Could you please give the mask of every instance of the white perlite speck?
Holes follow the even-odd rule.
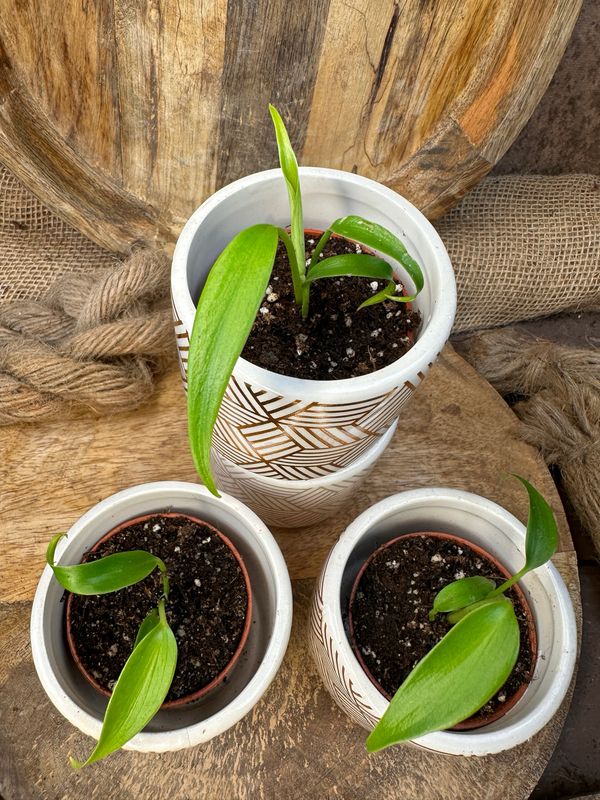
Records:
[[[430,561],[434,563],[440,562],[442,561],[442,557],[438,552],[431,557]]]

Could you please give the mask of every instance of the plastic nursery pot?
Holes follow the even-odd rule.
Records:
[[[310,480],[345,468],[388,429],[448,340],[456,309],[456,289],[450,259],[435,229],[411,203],[390,189],[370,179],[338,170],[300,167],[306,229],[322,230],[338,218],[353,213],[379,223],[400,237],[421,266],[426,284],[413,304],[422,315],[422,323],[414,346],[397,361],[371,374],[342,380],[309,380],[280,375],[239,357],[225,395],[213,436],[213,446],[223,458],[247,470],[275,479]],[[219,254],[240,230],[257,223],[271,223],[281,226],[289,224],[287,192],[281,170],[274,169],[247,176],[219,190],[196,210],[183,229],[175,248],[171,276],[171,289],[179,354],[185,386],[189,340],[196,310],[195,306],[209,271]],[[415,287],[400,266],[396,271],[409,292]]]
[[[248,600],[244,625],[237,648],[226,666],[207,684],[196,691],[175,700],[168,701],[162,704],[161,708],[175,708],[200,699],[220,684],[231,672],[239,659],[247,641],[252,621],[252,594],[249,576],[244,562],[236,548],[228,538],[216,528],[205,521],[189,515],[173,512],[168,513],[148,514],[123,522],[107,533],[90,548],[90,552],[94,552],[105,542],[127,528],[139,523],[143,523],[153,518],[184,518],[208,528],[221,539],[235,558],[240,568],[245,583]],[[104,688],[85,667],[80,658],[72,628],[72,594],[68,593],[65,618],[66,636],[71,656],[84,677],[95,689],[107,697],[111,696],[111,692]]]
[[[163,513],[178,513],[207,522],[229,539],[245,566],[252,591],[251,629],[236,665],[227,678],[195,701],[160,710],[144,730],[129,741],[125,748],[142,752],[164,752],[185,748],[209,741],[235,724],[255,706],[276,675],[286,650],[292,622],[292,597],[290,580],[281,551],[267,527],[248,507],[226,494],[217,499],[203,487],[192,483],[166,481],[136,486],[113,495],[94,506],[73,525],[57,548],[56,563],[75,564],[104,534],[136,518]],[[84,733],[97,739],[100,733],[107,700],[82,674],[74,662],[64,634],[65,614],[63,599],[64,591],[55,579],[50,568],[46,567],[39,581],[32,608],[30,634],[34,664],[44,690],[61,714]]]
[[[372,683],[389,701],[392,697],[378,682],[364,661],[355,636],[353,616],[353,609],[356,595],[360,582],[367,568],[378,555],[399,541],[425,537],[451,541],[493,564],[498,573],[507,579],[512,575],[496,558],[479,546],[461,537],[435,531],[419,531],[394,538],[377,548],[362,565],[353,583],[348,606],[348,625],[350,640],[354,654]],[[454,726],[453,730],[470,730],[487,725],[504,716],[518,701],[524,693],[534,672],[537,655],[537,638],[533,616],[525,595],[517,584],[512,588],[527,621],[528,643],[531,659],[531,666],[527,679],[520,684],[519,688],[492,712],[476,712],[473,716]]]
[[[384,499],[358,516],[342,534],[327,558],[313,592],[309,638],[311,652],[326,687],[342,710],[369,731],[377,724],[388,706],[388,700],[371,681],[353,650],[344,618],[357,575],[369,556],[383,544],[402,535],[422,531],[444,531],[484,550],[513,575],[524,563],[525,525],[504,509],[479,495],[449,488],[427,488],[403,492]],[[414,740],[413,745],[443,753],[468,756],[498,753],[523,743],[543,728],[558,710],[568,690],[574,671],[577,646],[576,622],[568,590],[555,567],[548,563],[523,577],[520,587],[530,608],[537,636],[537,658],[532,679],[522,695],[503,716],[475,729],[433,732]]]
[[[268,524],[291,528],[317,523],[333,515],[353,497],[393,438],[397,425],[395,421],[391,427],[349,466],[325,476],[309,480],[295,480],[273,479],[244,469],[224,459],[213,449],[211,457],[215,477],[219,486],[248,505]]]

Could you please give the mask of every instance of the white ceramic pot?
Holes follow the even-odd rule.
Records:
[[[306,228],[324,229],[338,217],[354,213],[383,225],[401,238],[423,269],[426,284],[414,304],[422,316],[422,325],[414,347],[396,362],[372,374],[344,380],[314,381],[289,377],[260,368],[242,358],[238,359],[221,408],[213,436],[213,445],[226,460],[267,477],[302,480],[314,479],[347,466],[389,427],[447,341],[453,322],[456,305],[456,287],[449,257],[435,229],[414,206],[398,194],[373,180],[337,170],[302,167],[300,172]],[[176,245],[172,268],[172,301],[182,374],[185,383],[189,342],[197,301],[210,268],[222,250],[239,231],[256,223],[289,224],[287,193],[281,170],[275,169],[247,176],[221,189],[198,208],[185,225]],[[413,288],[409,277],[399,268],[399,276],[408,289]]]
[[[237,500],[225,495],[218,500],[203,487],[191,483],[168,481],[139,485],[115,494],[93,507],[76,522],[57,547],[57,563],[77,564],[85,552],[104,534],[120,523],[144,514],[162,511],[181,511],[211,523],[230,538],[244,560],[250,579],[253,596],[253,625],[241,658],[227,681],[196,702],[182,707],[161,710],[146,728],[129,742],[125,748],[142,752],[164,752],[185,748],[208,741],[232,726],[251,710],[270,684],[278,670],[286,650],[292,622],[292,599],[291,586],[285,562],[277,544],[267,528],[253,512]],[[33,660],[40,680],[50,699],[63,716],[83,732],[98,739],[107,700],[85,680],[71,658],[65,638],[63,590],[54,577],[50,568],[46,567],[39,582],[33,604],[30,629]]]
[[[358,723],[369,730],[378,722],[389,703],[371,682],[352,651],[342,617],[342,609],[346,609],[354,579],[365,560],[381,544],[404,533],[423,531],[440,531],[461,536],[485,549],[514,574],[524,563],[525,526],[506,510],[486,499],[464,491],[442,488],[428,488],[404,492],[385,499],[362,513],[344,532],[330,553],[316,585],[311,612],[310,647],[323,681],[338,705]],[[568,590],[553,564],[547,564],[524,577],[520,584],[533,613],[538,639],[538,656],[533,679],[520,700],[499,720],[476,730],[435,732],[414,740],[414,744],[441,753],[471,756],[497,753],[520,744],[532,737],[548,723],[563,701],[574,671],[577,645],[576,622]]]
[[[307,480],[292,480],[274,479],[248,471],[226,460],[214,448],[212,452],[212,464],[217,485],[249,506],[268,524],[291,528],[313,524],[331,516],[345,504],[356,492],[392,439],[398,423],[394,422],[388,431],[348,466],[323,477]]]

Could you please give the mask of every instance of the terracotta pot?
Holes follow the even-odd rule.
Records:
[[[365,663],[355,637],[352,613],[352,608],[359,583],[366,569],[377,555],[400,540],[427,537],[451,541],[472,552],[492,563],[498,572],[507,580],[512,575],[500,562],[484,549],[461,537],[441,532],[420,531],[397,537],[383,544],[373,552],[363,564],[356,576],[350,595],[348,619],[351,646],[356,657],[369,679],[388,700],[392,699],[391,695],[382,688]],[[516,583],[512,588],[515,592],[522,610],[527,620],[529,649],[531,658],[531,666],[527,678],[513,694],[492,713],[477,712],[469,718],[455,725],[451,730],[472,730],[489,724],[503,717],[521,698],[530,682],[534,673],[537,657],[537,637],[533,615],[524,594]]]
[[[209,683],[197,691],[183,697],[163,703],[161,708],[175,708],[195,701],[206,695],[223,681],[233,669],[243,650],[249,634],[252,620],[252,594],[249,576],[243,560],[236,548],[228,538],[212,525],[202,520],[187,514],[174,512],[170,513],[146,514],[126,521],[115,527],[103,536],[90,548],[89,552],[94,552],[105,542],[123,530],[135,524],[142,523],[157,517],[166,518],[173,518],[182,517],[208,528],[219,537],[228,548],[236,559],[244,577],[248,599],[244,627],[237,648],[225,668]],[[69,593],[66,604],[66,637],[71,655],[78,668],[86,680],[98,691],[105,696],[110,697],[111,693],[97,682],[93,676],[88,672],[82,663],[76,648],[71,625],[72,593]]]

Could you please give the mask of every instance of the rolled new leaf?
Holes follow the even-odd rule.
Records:
[[[396,743],[417,738],[433,731],[444,730],[466,719],[480,709],[498,691],[508,678],[516,662],[520,642],[519,625],[511,602],[502,596],[481,605],[469,613],[445,635],[441,641],[418,663],[397,691],[380,721],[368,737],[366,745],[369,752],[377,751]]]
[[[143,550],[134,550],[112,554],[91,562],[70,566],[58,566],[53,563],[57,544],[65,534],[60,533],[53,537],[48,546],[46,556],[47,562],[61,586],[70,592],[81,595],[96,595],[110,593],[134,584],[148,576],[157,567],[165,574],[166,570],[164,562],[156,556]]]
[[[278,229],[271,225],[259,224],[242,231],[230,242],[217,259],[210,271],[198,303],[190,343],[188,366],[188,432],[191,450],[197,471],[208,489],[218,496],[210,464],[210,453],[212,434],[224,393],[236,362],[242,351],[251,329],[267,286],[274,262],[278,239]]]
[[[291,240],[293,247],[293,259],[288,247],[288,252],[296,302],[300,304],[302,300],[302,286],[305,273],[305,251],[302,200],[297,159],[291,144],[287,130],[279,113],[273,105],[269,104],[269,110],[275,130],[280,164],[287,185],[290,213]]]
[[[446,585],[434,598],[433,607],[429,614],[429,619],[433,620],[438,613],[449,613],[466,607],[485,598],[495,587],[495,582],[483,576],[473,576],[460,579]]]
[[[175,637],[168,624],[162,602],[159,606],[159,620],[137,643],[125,664],[115,685],[106,710],[100,737],[94,750],[84,763],[71,757],[71,766],[77,769],[100,760],[123,746],[149,723],[164,701],[172,682],[177,662],[177,645]]]

